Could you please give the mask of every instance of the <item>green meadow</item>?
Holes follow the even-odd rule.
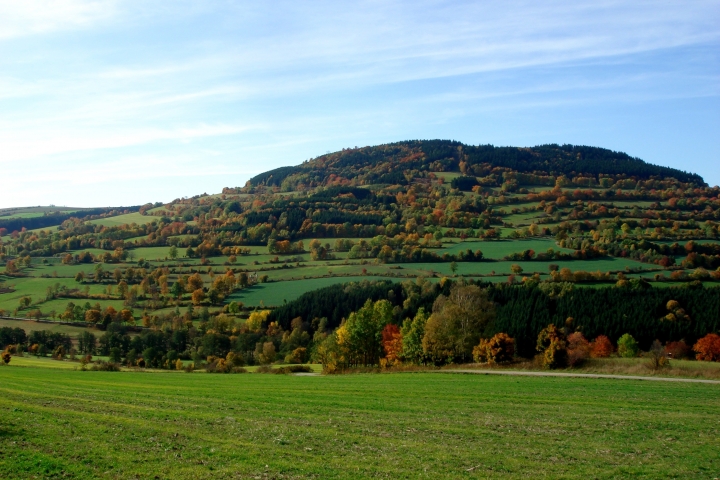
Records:
[[[720,388],[716,385],[598,379],[511,377],[430,373],[343,375],[339,376],[227,375],[168,373],[117,373],[11,366],[0,367],[0,473],[3,478],[195,478],[449,478],[716,478],[720,471]]]
[[[251,287],[237,291],[230,296],[228,300],[242,302],[248,306],[256,306],[261,304],[268,305],[280,305],[285,301],[292,301],[307,292],[339,283],[355,282],[365,280],[378,280],[378,277],[360,276],[355,277],[337,277],[317,278],[298,281],[286,281],[256,284]]]
[[[149,223],[158,220],[158,217],[141,215],[139,212],[132,213],[108,217],[100,219],[88,221],[91,224],[107,226],[115,226],[135,223],[139,225]]]

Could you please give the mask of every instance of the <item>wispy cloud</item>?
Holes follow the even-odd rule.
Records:
[[[569,108],[577,108],[576,118],[585,118],[593,109],[597,126],[608,122],[601,110],[609,105],[621,109],[633,105],[718,97],[720,31],[716,24],[720,8],[715,0],[673,2],[596,0],[580,2],[511,0],[496,4],[472,1],[363,1],[352,4],[330,1],[229,2],[74,0],[0,0],[0,162],[7,167],[22,161],[49,168],[54,162],[106,172],[117,170],[116,163],[141,158],[171,164],[179,153],[213,161],[211,171],[239,172],[297,162],[330,148],[428,135],[475,139],[479,125],[492,128],[499,113],[565,117]],[[509,128],[504,137],[519,143],[535,137]],[[547,141],[572,141],[578,129],[568,118],[568,138],[551,138]],[[546,122],[536,122],[537,131],[546,131]],[[245,157],[252,168],[238,167]],[[17,177],[24,170],[8,167]],[[637,135],[651,135],[638,127]]]

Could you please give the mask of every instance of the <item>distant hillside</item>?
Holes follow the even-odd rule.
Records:
[[[370,147],[347,149],[318,157],[301,165],[277,168],[256,176],[249,180],[248,186],[277,186],[290,191],[298,184],[326,185],[330,176],[355,181],[359,184],[406,184],[405,171],[460,172],[484,177],[497,167],[518,172],[544,175],[573,177],[578,176],[599,178],[603,176],[624,177],[638,179],[674,179],[680,182],[702,186],[706,185],[701,176],[672,168],[654,165],[623,153],[595,147],[551,144],[527,148],[484,145],[474,146],[447,140],[414,140]]]
[[[141,206],[132,206],[128,207],[86,208],[48,207],[32,207],[0,210],[0,230],[7,232],[19,231],[24,228],[29,230],[33,229],[46,228],[58,225],[71,218],[75,218],[86,220],[100,216],[109,216],[140,211]]]

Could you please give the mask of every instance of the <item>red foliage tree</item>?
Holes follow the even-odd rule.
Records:
[[[569,366],[575,366],[579,365],[587,359],[590,355],[591,349],[590,344],[586,338],[579,332],[574,332],[568,336],[567,340],[568,344],[567,348],[568,350],[568,362]]]
[[[676,342],[668,342],[665,348],[665,353],[674,359],[681,359],[686,358],[690,356],[690,348],[683,340]]]

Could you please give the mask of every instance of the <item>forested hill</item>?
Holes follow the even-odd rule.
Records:
[[[663,180],[671,178],[683,183],[706,186],[702,176],[675,169],[651,164],[623,153],[595,147],[551,144],[527,148],[484,145],[474,146],[447,140],[414,140],[370,147],[346,149],[318,157],[297,166],[281,167],[256,176],[249,180],[248,186],[269,186],[280,187],[284,190],[294,190],[297,185],[324,185],[346,181],[359,185],[382,184],[407,184],[406,174],[412,172],[460,172],[478,177],[482,177],[507,171],[546,176],[587,177],[599,180],[604,176],[642,180],[654,179]]]

